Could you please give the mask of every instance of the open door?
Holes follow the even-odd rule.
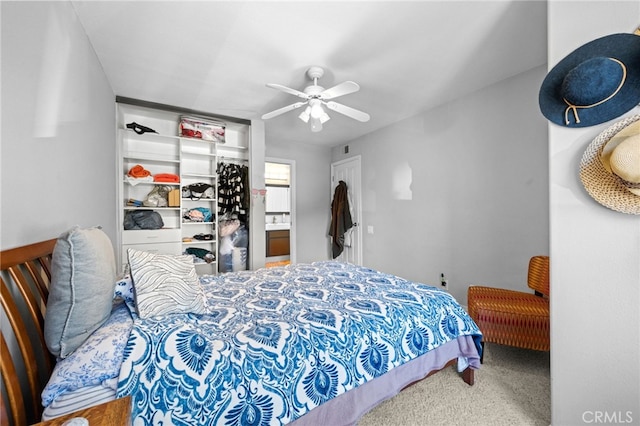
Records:
[[[345,238],[345,246],[343,251],[335,260],[346,262],[358,265],[362,265],[362,248],[361,205],[361,157],[358,156],[332,163],[331,166],[331,199],[333,200],[335,189],[340,181],[344,181],[347,185],[347,191],[353,226],[348,232]],[[329,236],[329,245],[331,240]]]
[[[296,234],[295,229],[296,222],[295,217],[295,161],[282,159],[267,158],[265,164],[265,186],[266,190],[265,201],[266,258],[266,266],[278,266],[296,262],[295,243]]]

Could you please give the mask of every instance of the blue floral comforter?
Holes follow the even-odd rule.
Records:
[[[144,319],[135,318],[120,372],[117,396],[133,395],[133,425],[164,424],[187,425],[279,425],[291,422],[317,406],[461,335],[481,336],[478,327],[457,302],[447,293],[436,288],[354,265],[328,261],[297,265],[202,277],[208,304],[208,315],[183,314]]]

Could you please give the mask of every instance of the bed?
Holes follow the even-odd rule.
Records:
[[[7,389],[8,405],[2,400],[3,419],[14,416],[7,424],[28,424],[106,401],[131,396],[133,425],[168,424],[230,424],[281,425],[356,424],[363,414],[409,385],[453,364],[465,382],[473,386],[475,370],[480,367],[481,332],[464,310],[446,291],[364,267],[330,260],[281,267],[197,277],[188,256],[167,256],[133,250],[128,253],[130,270],[124,277],[116,277],[111,242],[99,228],[73,228],[56,239],[2,252],[2,303],[5,313],[33,304],[27,315],[9,314],[12,331],[3,329],[3,340],[21,348],[2,358],[3,386]],[[20,369],[26,370],[28,378],[14,387]],[[14,343],[25,335],[28,345]],[[37,359],[38,363],[20,361]]]

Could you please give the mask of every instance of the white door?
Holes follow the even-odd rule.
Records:
[[[357,156],[348,159],[335,162],[331,164],[331,200],[333,200],[335,189],[340,181],[344,181],[347,185],[349,205],[354,226],[345,237],[345,244],[344,251],[335,260],[362,265],[362,237],[361,214],[361,157]]]

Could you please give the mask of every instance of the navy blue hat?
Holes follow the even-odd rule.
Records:
[[[596,125],[616,118],[629,111],[640,103],[640,35],[623,33],[610,35],[592,41],[576,49],[557,64],[547,75],[542,84],[539,95],[539,103],[542,114],[550,121],[564,127],[586,127]]]

